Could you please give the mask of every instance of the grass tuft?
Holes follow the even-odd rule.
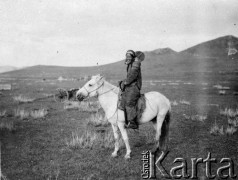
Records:
[[[17,96],[13,97],[14,100],[19,103],[30,103],[34,101],[36,99],[26,97],[22,95]]]
[[[80,135],[79,132],[72,132],[72,134],[71,138],[66,141],[67,148],[68,147],[74,149],[78,149],[80,148],[84,149],[91,148],[89,149],[96,148],[113,148],[115,140],[114,139],[113,133],[111,130],[104,133],[96,132],[91,129],[87,128],[83,133],[84,134]],[[124,144],[122,139],[120,137],[119,142],[120,146],[122,146]]]
[[[102,136],[104,137],[101,137],[99,136],[101,143],[101,147],[104,148],[113,148],[114,146],[115,141],[114,136],[112,131],[108,131]]]
[[[203,122],[207,119],[207,115],[194,115],[190,116],[185,114],[182,115],[184,116],[186,120],[190,120],[190,119],[194,121],[199,121]]]
[[[214,85],[213,87],[218,89],[221,90],[229,90],[231,88],[229,87],[224,87],[218,84],[219,85]]]
[[[74,149],[87,147],[89,143],[89,140],[87,139],[88,135],[87,137],[87,132],[82,136],[81,136],[76,132],[72,132],[71,138],[68,140],[66,140],[66,144],[69,148],[73,148]]]
[[[79,109],[80,107],[80,102],[74,101],[66,101],[64,104],[64,109],[66,110]]]
[[[92,102],[88,101],[84,102],[86,101],[79,102],[77,101],[67,101],[66,103],[65,101],[64,108],[66,110],[78,109],[79,111],[90,112],[97,112],[101,107],[98,101],[94,101],[96,102],[92,101]]]
[[[233,135],[237,130],[238,129],[233,126],[228,126],[226,130],[225,131],[226,134],[229,135]]]
[[[215,121],[215,125],[214,123],[210,130],[210,134],[215,135],[224,135],[224,130],[223,126],[219,127]]]
[[[11,131],[15,130],[14,123],[13,121],[8,121],[4,120],[6,121],[0,120],[0,128],[1,130],[6,129],[10,131]]]
[[[188,120],[192,117],[191,116],[184,114],[183,115],[186,120]]]
[[[31,114],[31,117],[35,119],[44,118],[48,113],[49,112],[45,109],[38,109],[40,110],[35,110],[31,111],[30,116]]]
[[[179,103],[175,100],[176,101],[171,101],[171,105],[173,106],[177,106],[178,104]]]
[[[223,109],[225,110],[220,110],[220,114],[228,117],[229,118],[236,118],[234,117],[238,116],[238,109],[232,110],[234,109],[228,108]]]
[[[110,124],[104,116],[100,113],[98,113],[91,115],[87,120],[87,124],[90,125],[92,125],[96,127],[101,126],[108,126]]]
[[[237,128],[238,126],[238,117],[237,117],[233,119],[228,118],[228,125],[232,126]]]
[[[98,101],[89,102],[89,101],[84,102],[84,101],[80,103],[79,110],[80,111],[93,112],[97,112],[101,107]]]
[[[180,100],[180,103],[185,105],[189,105],[192,104],[188,101],[184,100]]]
[[[14,113],[15,117],[19,117],[22,120],[27,119],[31,117],[34,119],[44,118],[48,113],[48,111],[47,110],[43,108],[43,109],[28,111],[27,110],[18,108],[19,109],[15,109]]]
[[[220,90],[218,91],[219,95],[225,95],[226,93],[226,91],[224,90]]]
[[[98,141],[99,137],[98,137],[99,135],[95,132],[92,131],[88,129],[83,133],[83,135],[79,136],[81,135],[77,132],[74,132],[73,131],[72,136],[70,140],[66,142],[67,146],[74,149],[83,148],[92,148],[94,144]]]
[[[14,113],[15,117],[18,117],[23,120],[24,119],[25,119],[29,118],[30,114],[29,112],[24,109],[18,109],[20,108],[16,109],[15,109]]]
[[[192,120],[204,122],[207,118],[207,115],[195,115],[191,116],[191,118]]]

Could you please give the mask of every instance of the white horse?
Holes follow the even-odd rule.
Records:
[[[89,97],[97,96],[100,104],[104,111],[106,116],[107,120],[111,123],[114,135],[115,141],[115,148],[113,154],[112,152],[112,157],[116,157],[119,149],[119,137],[118,130],[119,128],[126,146],[126,153],[125,157],[126,159],[130,158],[131,149],[129,144],[127,132],[125,128],[125,121],[124,112],[118,108],[117,103],[118,105],[118,98],[119,88],[113,85],[108,82],[100,75],[95,75],[97,76],[92,76],[91,80],[86,83],[82,88],[77,91],[76,96],[79,101],[81,101],[86,98]],[[160,148],[164,148],[165,143],[168,141],[168,135],[170,118],[170,114],[171,108],[170,101],[163,95],[158,92],[149,92],[145,93],[146,103],[146,108],[143,113],[141,117],[138,121],[139,124],[141,124],[152,121],[156,131],[156,135],[155,139],[156,141],[156,145],[152,152],[156,152]]]

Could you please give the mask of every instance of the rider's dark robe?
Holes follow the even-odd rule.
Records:
[[[125,86],[125,90],[122,94],[121,106],[125,108],[127,113],[127,116],[128,120],[131,120],[135,118],[136,114],[136,106],[137,102],[140,97],[140,91],[142,84],[141,67],[141,63],[138,61],[134,61],[133,63],[128,65],[127,68],[127,77],[123,82]]]

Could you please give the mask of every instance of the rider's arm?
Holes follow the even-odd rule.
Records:
[[[126,85],[126,86],[131,84],[132,83],[137,79],[140,69],[140,65],[142,64],[138,61],[134,61],[136,62],[133,62],[131,70],[128,75],[126,79],[124,81],[124,85]]]

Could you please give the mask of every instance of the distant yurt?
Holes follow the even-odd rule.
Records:
[[[58,79],[58,81],[62,81],[65,80],[61,75]]]

